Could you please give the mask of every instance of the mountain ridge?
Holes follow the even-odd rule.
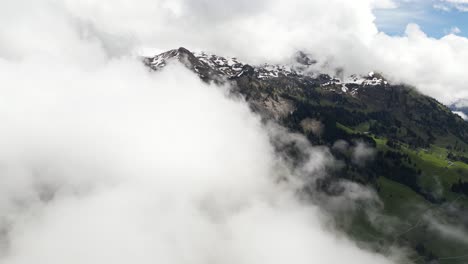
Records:
[[[388,115],[398,117],[396,122],[389,122],[397,127],[401,127],[400,123],[407,124],[406,144],[411,140],[416,141],[418,145],[431,144],[435,137],[452,134],[459,138],[468,148],[468,123],[463,122],[459,115],[453,114],[451,110],[434,99],[417,92],[414,88],[400,84],[396,85],[390,83],[380,74],[372,72],[365,76],[352,75],[342,79],[325,74],[309,71],[308,67],[316,62],[301,53],[297,59],[298,63],[291,65],[273,65],[269,64],[257,65],[244,64],[235,58],[228,58],[206,53],[193,53],[184,48],[179,48],[151,57],[143,58],[144,63],[153,70],[161,70],[169,62],[175,60],[180,62],[199,76],[203,81],[213,81],[217,83],[231,83],[236,91],[246,97],[247,101],[260,110],[266,116],[273,117],[277,120],[286,117],[285,109],[292,111],[291,101],[301,101],[306,100],[313,104],[319,104],[322,99],[333,105],[342,104],[343,108],[355,109],[356,118],[365,118],[361,114]],[[424,111],[432,114],[425,117]],[[416,110],[419,115],[412,115]]]
[[[328,146],[333,156],[343,164],[340,168],[329,172],[331,178],[350,180],[373,188],[385,206],[381,214],[396,220],[390,228],[379,228],[369,219],[358,213],[354,215],[343,215],[335,221],[357,241],[371,244],[377,251],[396,245],[409,248],[417,263],[434,263],[445,256],[457,256],[465,254],[468,246],[447,238],[421,224],[421,217],[436,208],[438,217],[446,222],[468,227],[468,178],[468,123],[450,109],[431,97],[422,94],[412,87],[389,82],[380,74],[372,72],[364,76],[355,75],[339,78],[309,70],[317,62],[300,52],[293,65],[251,65],[243,63],[235,58],[228,58],[206,53],[193,53],[183,47],[152,56],[143,58],[143,63],[153,71],[163,70],[166,65],[177,60],[200,77],[204,81],[230,85],[232,95],[243,97],[252,110],[257,113],[265,120],[272,120],[292,132],[302,134],[311,144]],[[364,165],[354,161],[351,150],[363,144],[375,150],[375,157]],[[328,180],[317,184],[322,192],[333,194],[336,190]],[[408,224],[415,226],[409,231],[399,235],[387,230],[407,229]],[[294,145],[288,154],[295,158]],[[462,259],[451,263],[463,264]],[[433,242],[435,237],[441,242]],[[455,207],[458,213],[452,214]]]

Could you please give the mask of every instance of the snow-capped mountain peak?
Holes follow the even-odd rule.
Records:
[[[353,75],[343,78],[339,78],[309,70],[310,66],[316,64],[316,61],[312,59],[306,54],[302,52],[298,52],[295,59],[296,63],[287,65],[269,64],[251,65],[244,63],[233,57],[224,57],[204,52],[197,52],[193,53],[184,48],[179,48],[162,53],[153,57],[143,59],[145,63],[154,70],[160,70],[171,61],[178,61],[194,71],[203,79],[208,80],[222,81],[241,77],[248,74],[260,80],[269,81],[276,81],[280,78],[293,78],[301,82],[317,84],[327,89],[335,90],[339,93],[344,93],[351,92],[352,95],[357,95],[359,87],[368,86],[386,86],[390,84],[379,74],[372,72],[365,76]]]

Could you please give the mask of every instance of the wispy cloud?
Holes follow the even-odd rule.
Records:
[[[460,34],[462,32],[460,28],[455,26],[446,31],[447,34]]]
[[[380,29],[386,32],[402,32],[405,27],[410,23],[423,23],[437,19],[432,16],[429,11],[431,7],[429,1],[415,0],[396,0],[395,3],[396,7],[392,9],[376,9],[374,12],[377,18],[376,23]]]
[[[433,4],[433,7],[436,9],[448,12],[453,10],[457,10],[463,12],[468,12],[468,1],[466,0],[438,0],[438,2]]]

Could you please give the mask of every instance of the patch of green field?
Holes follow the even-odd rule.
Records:
[[[386,145],[388,140],[386,138],[382,138],[378,137],[372,135],[372,137],[376,143],[376,146],[377,150],[382,151],[390,150],[388,149],[390,148]]]
[[[457,161],[451,161],[447,159],[448,151],[447,149],[437,146],[432,146],[427,149],[413,149],[404,144],[400,144],[400,148],[392,151],[399,151],[406,154],[410,157],[412,162],[411,166],[421,170],[422,172],[420,179],[421,186],[427,191],[438,191],[446,194],[450,194],[452,184],[457,182],[460,179],[468,180],[468,164]],[[385,151],[390,149],[386,144],[386,140],[374,137],[375,142],[376,141],[378,150]]]
[[[433,214],[437,214],[439,219],[444,219],[445,215],[437,213],[441,206],[431,204],[418,194],[406,186],[380,176],[378,180],[379,192],[380,198],[384,204],[384,213],[388,219],[395,218],[399,220],[399,224],[394,224],[395,230],[393,234],[386,234],[388,239],[392,240],[397,245],[403,245],[407,243],[424,248],[426,257],[417,257],[417,252],[412,252],[413,259],[415,263],[427,263],[427,256],[433,255],[439,258],[458,256],[465,255],[468,249],[468,244],[444,236],[440,233],[434,230],[424,219],[429,217]],[[466,263],[467,259],[451,259],[451,263],[461,264]],[[375,232],[370,228],[371,234]]]
[[[344,131],[349,134],[356,134],[356,131],[351,128],[348,127],[337,122],[336,125],[336,127]]]
[[[365,133],[369,131],[370,127],[370,122],[365,122],[363,123],[362,123],[355,127],[354,130],[360,133]]]
[[[429,204],[423,197],[416,193],[408,187],[402,184],[393,181],[383,177],[380,177],[377,182],[380,190],[379,193],[380,197],[385,205],[384,209],[386,213],[398,215],[408,215],[416,210],[423,210],[429,206]]]

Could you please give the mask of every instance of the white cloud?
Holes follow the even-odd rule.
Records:
[[[455,102],[454,106],[460,108],[468,107],[468,99],[463,99],[465,100],[460,100],[456,102]]]
[[[267,131],[244,103],[227,98],[225,89],[205,84],[182,66],[174,65],[159,73],[151,73],[134,59],[122,58],[109,61],[92,69],[61,62],[39,60],[1,61],[0,116],[2,131],[0,138],[0,183],[0,227],[7,233],[8,245],[0,250],[1,262],[6,264],[47,263],[167,263],[260,263],[308,263],[312,260],[328,263],[350,262],[354,263],[392,263],[381,256],[366,252],[325,226],[327,217],[314,205],[305,205],[294,197],[295,185],[277,184],[279,177],[297,182],[302,178],[293,176],[298,171],[311,178],[321,172],[328,159],[324,151],[312,148],[296,135],[275,135],[297,141],[313,156],[298,170],[292,170],[274,154]]]
[[[3,28],[0,34],[2,46],[0,57],[9,58],[19,58],[47,53],[49,58],[76,60],[102,60],[101,56],[115,56],[146,48],[164,50],[182,46],[196,50],[205,50],[224,55],[236,56],[251,62],[281,61],[299,49],[309,51],[332,69],[344,66],[347,71],[364,73],[373,70],[381,71],[392,79],[410,84],[443,102],[448,103],[460,98],[468,97],[464,84],[468,80],[463,70],[466,66],[468,50],[467,38],[450,35],[437,39],[427,37],[417,26],[409,25],[406,36],[394,37],[379,32],[374,22],[373,8],[380,7],[391,8],[396,2],[366,0],[350,1],[338,0],[322,1],[295,0],[294,4],[286,4],[282,1],[269,1],[259,0],[252,2],[239,1],[179,0],[174,1],[160,0],[113,1],[41,0],[30,4],[27,0],[4,2],[1,14]],[[79,41],[82,45],[76,46]]]
[[[456,27],[452,27],[449,32],[451,34],[457,34],[461,33],[461,32],[460,28],[459,28],[455,26]]]
[[[383,9],[393,9],[398,7],[398,3],[392,0],[376,0],[373,2],[373,6],[374,8]]]
[[[376,151],[376,150],[366,144],[362,142],[358,142],[355,144],[357,145],[352,148],[352,161],[357,164],[362,166],[366,164],[365,163],[374,158]]]
[[[185,2],[151,1],[67,1],[41,0],[2,1],[0,12],[0,84],[0,146],[0,262],[5,264],[48,263],[245,263],[309,263],[314,260],[323,263],[392,263],[386,257],[363,250],[329,226],[330,219],[315,205],[307,205],[297,199],[296,190],[316,177],[323,177],[325,167],[332,161],[324,148],[312,148],[304,138],[263,125],[244,102],[228,98],[226,88],[207,85],[180,65],[170,65],[164,72],[151,73],[130,53],[143,45],[161,49],[177,44],[177,38],[192,45],[207,44],[208,48],[220,49],[226,40],[214,38],[234,32],[238,18],[223,9],[230,6],[216,5],[203,9],[210,2]],[[297,144],[308,158],[302,166],[294,166],[275,154],[269,137]],[[258,2],[259,9],[240,2],[231,7],[245,17],[245,24],[236,26],[244,31],[255,22],[264,3]],[[188,7],[213,15],[197,22],[197,16],[185,13]],[[201,27],[214,21],[227,28],[226,34],[216,30],[217,24],[209,25],[215,29]],[[227,51],[242,51],[245,56],[253,55],[252,51],[233,45]],[[362,196],[355,184],[347,202]],[[271,17],[258,20],[270,27],[274,22]],[[182,30],[191,23],[202,32]],[[262,39],[268,39],[272,33],[264,32]],[[275,3],[277,11],[287,5]],[[367,191],[364,198],[371,196]]]
[[[421,35],[422,31],[411,25],[405,37],[390,37],[378,31],[375,25],[371,7],[375,2],[363,0],[350,2],[341,0],[323,1],[307,1],[297,0],[293,8],[278,1],[269,2],[257,1],[249,8],[242,4],[209,5],[204,2],[191,1],[187,2],[179,1],[180,5],[191,11],[177,17],[171,16],[166,19],[164,13],[156,15],[158,22],[150,15],[146,23],[155,27],[135,26],[136,36],[148,43],[152,43],[156,46],[170,48],[180,46],[187,46],[197,49],[206,49],[220,54],[233,55],[250,60],[258,61],[267,60],[280,60],[298,49],[303,49],[311,52],[319,59],[337,67],[343,66],[350,71],[366,72],[372,70],[379,70],[396,80],[406,82],[417,87],[422,91],[447,103],[459,98],[468,97],[468,92],[464,87],[466,76],[463,71],[466,61],[465,57],[468,52],[467,39],[462,37],[448,36],[441,39],[434,39]],[[79,13],[78,16],[91,21],[100,19],[113,21],[108,25],[96,22],[100,31],[109,32],[122,35],[118,32],[136,22],[121,20],[123,15],[116,13],[111,17],[95,15],[85,17],[87,13]],[[208,6],[199,12],[193,12],[200,6]],[[137,22],[146,15],[138,14]],[[72,3],[83,8],[83,4]],[[232,14],[215,15],[224,12]],[[416,33],[423,37],[416,38]],[[421,59],[426,62],[421,66]],[[188,33],[186,27],[191,29]]]
[[[468,4],[468,1],[466,0],[443,0],[441,1],[455,4]]]
[[[439,10],[447,12],[451,11],[451,8],[445,4],[439,3],[435,3],[437,4],[433,4],[433,8]]]
[[[463,226],[459,226],[444,222],[440,221],[439,218],[433,215],[426,215],[428,216],[424,216],[424,220],[428,223],[428,227],[438,232],[444,237],[454,240],[463,244],[468,245],[468,235],[464,227]]]
[[[438,3],[434,4],[434,8],[439,9],[445,11],[450,11],[454,9],[463,12],[468,12],[468,1],[464,0],[439,0],[440,3]]]

